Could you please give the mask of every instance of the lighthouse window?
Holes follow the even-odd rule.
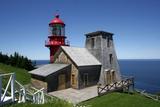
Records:
[[[65,28],[61,27],[61,35],[64,36],[64,29]]]
[[[53,28],[51,26],[49,29],[49,34],[52,34],[53,30]]]
[[[91,48],[94,48],[95,44],[95,38],[91,38]]]
[[[107,41],[107,47],[110,47],[110,38],[108,36]]]
[[[57,36],[61,35],[59,27],[57,30]]]
[[[57,28],[55,27],[57,26],[54,26],[52,32],[53,35],[56,35]]]
[[[111,65],[113,61],[113,55],[111,54],[109,54],[109,59]]]
[[[61,26],[59,25],[57,25],[57,33],[60,37],[61,33]]]
[[[73,73],[71,77],[72,83],[72,85],[75,85],[75,75]]]

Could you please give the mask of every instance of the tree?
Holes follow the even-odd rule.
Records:
[[[14,66],[21,68],[23,68],[27,70],[33,70],[35,65],[33,65],[31,60],[26,57],[23,56],[16,52],[15,51],[14,55],[7,56],[9,55],[5,54],[2,54],[2,52],[0,52],[0,62],[6,64]]]

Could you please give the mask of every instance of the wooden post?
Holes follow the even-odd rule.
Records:
[[[44,104],[45,101],[44,101],[44,93],[42,92],[42,95],[41,95],[42,96],[42,104]],[[44,90],[43,90],[44,91]]]
[[[26,90],[23,86],[23,103],[27,102],[26,101]]]
[[[2,90],[2,76],[0,76],[0,102],[1,104],[1,100]]]
[[[99,82],[97,85],[97,89],[98,97],[100,94],[99,90],[101,85]]]
[[[16,101],[15,100],[15,73],[11,74],[12,77],[11,82],[11,94],[12,102]]]
[[[130,91],[130,86],[129,84],[127,88],[129,88],[127,90],[129,95]]]
[[[133,88],[133,92],[134,90],[134,78],[132,78],[132,82],[133,86],[132,84]]]
[[[98,97],[99,95],[99,87],[98,85],[97,89]]]

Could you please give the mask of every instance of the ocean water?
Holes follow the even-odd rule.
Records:
[[[145,90],[147,92],[151,93],[155,93],[160,92],[160,60],[119,60],[120,69],[122,74],[122,75],[133,76],[134,76],[135,80],[135,88]]]
[[[49,60],[34,60],[32,61],[33,63],[36,62],[37,67],[38,65],[49,64]]]
[[[147,92],[152,93],[156,93],[160,92],[160,60],[149,60],[145,59],[147,60],[119,60],[120,70],[122,75],[129,76],[134,76],[135,80],[135,88],[139,89],[144,90]],[[49,60],[36,60],[36,65],[40,65],[49,63]]]

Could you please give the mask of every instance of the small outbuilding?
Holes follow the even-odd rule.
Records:
[[[71,65],[69,64],[48,64],[44,65],[36,69],[29,72],[31,75],[31,82],[33,86],[40,89],[41,88],[45,88],[46,91],[49,92],[62,89],[67,88],[71,87],[70,86],[70,81],[71,69]],[[63,79],[64,78],[66,79]]]
[[[77,89],[79,89],[94,85],[98,83],[100,75],[101,69],[101,63],[85,48],[71,47],[65,46],[61,46],[55,55],[55,63],[71,64],[71,87]]]
[[[48,93],[49,92],[57,90],[65,89],[71,87],[76,89],[80,89],[97,84],[99,80],[101,69],[101,63],[85,48],[70,47],[66,46],[61,46],[54,56],[55,61],[54,64],[48,64],[41,67],[37,69],[33,70],[29,72],[31,75],[32,79],[32,83],[35,87],[40,88],[45,87]]]

